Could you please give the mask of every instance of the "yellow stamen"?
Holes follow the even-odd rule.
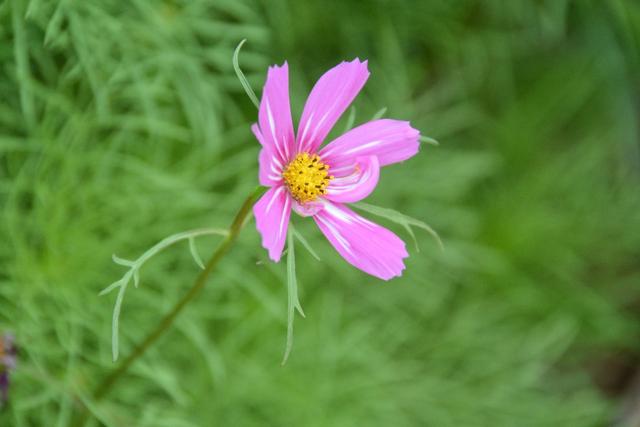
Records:
[[[312,201],[318,198],[318,196],[326,194],[326,188],[333,176],[328,175],[329,166],[321,162],[320,157],[316,154],[310,155],[304,152],[297,155],[285,168],[283,175],[284,180],[291,194],[298,202],[303,203]]]

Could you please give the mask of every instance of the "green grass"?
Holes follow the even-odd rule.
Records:
[[[0,426],[67,426],[83,400],[106,426],[354,426],[603,426],[615,417],[620,400],[604,394],[592,380],[591,366],[607,355],[622,351],[637,355],[640,235],[638,79],[640,72],[640,8],[635,0],[589,1],[304,1],[81,1],[9,0],[0,6],[0,330],[15,331],[20,348],[19,368],[13,375],[10,404],[0,411]],[[298,116],[311,85],[329,66],[357,56],[368,59],[372,77],[355,103],[357,125],[387,106],[386,117],[408,119],[441,146],[424,145],[420,156],[383,171],[379,186],[367,202],[397,210],[433,225],[444,241],[444,253],[427,233],[416,230],[420,252],[409,245],[411,256],[403,278],[384,284],[350,267],[330,247],[311,221],[294,218],[296,227],[322,259],[318,262],[298,244],[295,258],[300,298],[307,319],[296,318],[294,347],[286,365],[280,366],[287,333],[287,268],[269,262],[251,223],[204,291],[170,330],[102,402],[91,402],[90,391],[111,369],[111,317],[115,294],[99,297],[99,292],[125,272],[110,260],[113,253],[131,260],[168,235],[199,227],[226,228],[244,197],[256,185],[258,145],[249,129],[257,113],[235,76],[231,60],[235,46],[246,37],[239,62],[259,97],[267,65],[289,61],[294,118]],[[199,271],[185,242],[159,254],[142,268],[140,288],[127,290],[120,321],[120,352],[127,355],[190,285]],[[213,251],[219,237],[202,237],[196,242],[203,258]],[[410,243],[412,239],[401,226],[381,220]],[[346,114],[335,133],[348,124]]]

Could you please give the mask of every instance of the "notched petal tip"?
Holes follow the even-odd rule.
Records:
[[[275,64],[273,64],[268,67],[268,77],[270,73],[277,72],[286,72],[288,78],[288,62],[285,60],[281,65]]]
[[[369,77],[370,76],[370,72],[368,68],[368,60],[361,61],[357,56],[355,59],[351,61],[347,61],[343,62],[344,65],[353,67],[356,72],[364,73],[363,74],[363,75],[365,79]]]
[[[406,121],[404,122],[407,127],[405,137],[418,140],[420,136],[420,131],[417,129],[412,127],[411,123],[410,121]]]
[[[413,154],[410,155],[405,159],[403,161],[408,159],[416,155],[420,150],[421,145],[420,142],[420,131],[412,127],[410,121],[404,121],[406,128],[404,135],[405,143],[407,149],[413,148]]]
[[[368,64],[368,59],[362,60],[358,57],[355,57],[353,60],[349,61],[343,61],[343,63],[352,64],[364,65],[367,66]]]

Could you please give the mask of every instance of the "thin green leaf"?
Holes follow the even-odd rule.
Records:
[[[293,231],[294,237],[298,239],[307,250],[317,261],[321,261],[320,257],[317,254],[310,245],[304,236],[294,229]]]
[[[247,95],[251,100],[256,107],[259,108],[259,102],[257,97],[250,85],[244,74],[240,68],[238,60],[239,53],[241,48],[246,41],[244,38],[238,45],[235,50],[233,56],[233,67],[239,80]]]
[[[290,226],[287,238],[287,279],[288,301],[287,324],[287,334],[285,350],[283,357],[282,364],[283,366],[287,361],[293,345],[293,326],[296,309],[299,312],[301,316],[305,317],[304,313],[300,304],[298,297],[296,272],[295,270],[294,229],[290,223]]]
[[[348,131],[353,128],[356,116],[356,107],[352,106],[349,111],[349,116],[348,114],[347,122],[345,126],[344,131],[343,133]]]
[[[383,117],[387,110],[387,107],[383,107],[383,108],[376,112],[373,116],[371,120],[377,120]]]
[[[112,257],[112,259],[116,264],[128,267],[132,267],[134,266],[134,262],[123,258],[121,258],[113,254]]]
[[[410,236],[414,244],[414,246],[417,252],[420,252],[420,248],[418,244],[417,239],[413,230],[409,224],[403,224],[403,226]]]
[[[422,142],[437,146],[439,146],[439,142],[436,140],[432,138],[422,135],[421,135],[419,139]]]
[[[123,280],[123,283],[118,293],[114,307],[113,315],[112,320],[112,352],[113,362],[117,361],[119,354],[119,318],[124,297],[131,273],[129,271]]]
[[[147,261],[161,251],[174,244],[180,241],[205,235],[217,235],[226,237],[230,231],[222,229],[205,228],[203,229],[197,229],[172,235],[164,239],[149,249],[135,261],[135,262],[139,269],[142,265]]]
[[[117,281],[100,291],[98,295],[101,296],[105,295],[109,293],[115,289],[121,286],[124,279],[124,277]]]
[[[444,250],[444,246],[438,234],[434,229],[424,222],[388,208],[384,208],[361,202],[359,202],[352,205],[357,208],[369,213],[385,218],[402,226],[406,229],[410,229],[412,226],[420,228],[429,233],[437,242],[441,250]],[[417,248],[417,241],[413,232],[409,232],[416,246]]]
[[[205,268],[204,264],[197,250],[194,237],[190,237],[189,240],[189,247],[191,254],[194,259],[194,260],[199,267],[204,270]]]
[[[114,262],[129,268],[123,277],[119,280],[113,283],[99,293],[102,296],[120,287],[116,300],[113,313],[112,326],[112,353],[115,362],[118,357],[118,350],[119,346],[118,337],[119,318],[125,292],[132,278],[137,289],[140,280],[139,275],[139,269],[151,258],[161,251],[174,244],[183,240],[189,240],[191,252],[198,264],[199,258],[194,250],[195,245],[191,242],[197,237],[207,235],[215,235],[226,236],[230,233],[227,230],[208,228],[198,229],[175,234],[164,239],[146,251],[137,260],[133,261],[120,258],[115,255],[112,256]],[[202,262],[200,259],[199,266]]]

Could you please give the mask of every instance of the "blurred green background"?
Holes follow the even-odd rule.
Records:
[[[88,424],[114,426],[577,426],[638,425],[620,412],[640,359],[640,151],[638,122],[640,106],[640,3],[633,0],[434,0],[430,1],[138,0],[8,0],[0,4],[0,330],[14,331],[20,348],[19,367],[13,374],[10,403],[0,411],[0,426],[67,426],[85,397],[97,419]],[[268,261],[252,222],[198,299],[103,401],[92,403],[88,393],[111,369],[111,316],[115,295],[98,297],[98,292],[125,272],[111,261],[111,253],[132,259],[169,234],[197,227],[227,227],[238,205],[257,182],[257,144],[249,129],[257,114],[233,72],[231,58],[236,44],[247,37],[239,62],[259,96],[268,64],[289,62],[294,117],[298,117],[309,89],[323,72],[344,59],[367,58],[372,76],[355,103],[357,124],[366,121],[383,106],[387,117],[411,120],[414,127],[442,142],[438,148],[425,144],[419,156],[388,169],[368,202],[396,209],[432,224],[447,246],[443,253],[428,235],[418,232],[420,253],[412,247],[404,277],[385,284],[352,268],[336,254],[311,221],[293,220],[322,257],[319,263],[301,248],[297,252],[301,300],[308,318],[296,320],[294,349],[287,365],[280,366],[286,332],[286,268]],[[185,242],[155,258],[143,268],[140,288],[127,291],[121,318],[121,352],[126,356],[190,285],[198,273]],[[199,238],[199,250],[207,257],[220,239]],[[405,231],[382,221],[408,241]]]

